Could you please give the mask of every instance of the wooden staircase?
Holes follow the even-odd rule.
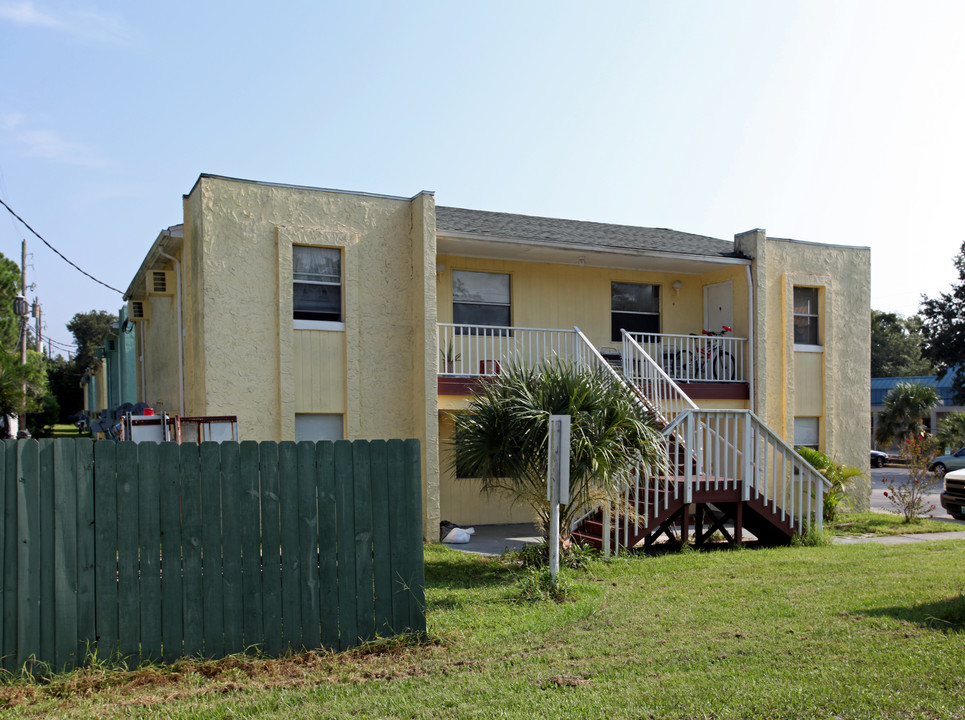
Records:
[[[621,499],[591,511],[571,532],[572,541],[604,550],[640,548],[644,550],[677,549],[690,542],[702,549],[721,536],[728,545],[739,546],[748,541],[745,531],[760,545],[786,544],[813,525],[821,527],[822,497],[828,482],[749,410],[701,410],[625,332],[622,358],[597,353],[596,358],[635,399],[651,411],[663,429],[668,462],[657,468],[634,468]]]

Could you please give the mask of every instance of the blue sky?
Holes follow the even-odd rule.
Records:
[[[951,261],[964,240],[960,208],[965,197],[962,75],[965,68],[965,2],[870,0],[684,0],[582,3],[568,2],[180,2],[151,3],[0,0],[0,60],[5,71],[0,100],[0,197],[66,256],[106,283],[124,291],[159,230],[182,220],[182,198],[200,173],[403,196],[432,189],[438,204],[676,229],[723,238],[759,226],[775,237],[872,247],[872,308],[916,313],[920,296],[946,290],[956,277]],[[48,335],[63,344],[71,340],[65,325],[76,311],[119,308],[122,299],[69,267],[4,212],[0,219],[0,252],[19,261],[21,239],[26,237],[31,255],[28,276],[43,307]]]

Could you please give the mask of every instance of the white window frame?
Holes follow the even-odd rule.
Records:
[[[821,297],[820,288],[809,286],[794,285],[792,291],[795,296],[798,290],[813,292],[815,307],[809,312],[798,312],[796,298],[792,297],[792,333],[794,337],[794,350],[805,352],[822,352],[823,348],[821,335],[822,331],[820,313]],[[802,343],[797,341],[796,335],[798,318],[807,318],[809,328],[813,325],[818,343]]]
[[[292,289],[293,315],[298,312],[295,303],[294,290],[296,285],[320,285],[338,288],[339,307],[338,308],[339,320],[328,320],[304,318],[293,318],[294,329],[317,329],[344,330],[344,299],[342,289],[344,274],[343,270],[344,264],[341,248],[322,246],[292,244]],[[338,283],[334,282],[330,279],[322,279],[321,274],[318,279],[295,278],[297,274],[305,275],[309,273],[295,273],[295,257],[301,251],[310,252],[314,250],[330,251],[338,255]]]
[[[611,341],[617,341],[621,339],[618,333],[620,329],[614,321],[615,314],[626,315],[633,315],[652,318],[656,319],[656,330],[650,331],[644,331],[634,328],[621,328],[631,332],[650,332],[654,334],[659,334],[661,325],[661,289],[659,284],[618,281],[611,281],[610,317],[611,321]],[[614,310],[613,303],[614,288],[619,285],[632,286],[642,286],[651,288],[651,293],[656,305],[656,310]]]
[[[454,325],[485,325],[489,323],[469,322],[457,317],[457,306],[470,307],[474,306],[505,309],[506,315],[506,324],[493,327],[512,327],[512,279],[510,273],[499,273],[469,270],[453,270],[453,289],[452,293],[453,321]],[[489,276],[493,278],[505,279],[507,297],[504,302],[500,299],[499,301],[470,299],[457,296],[456,281],[459,275]],[[456,327],[456,333],[460,334],[460,329]]]

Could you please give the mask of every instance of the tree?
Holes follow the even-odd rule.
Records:
[[[940,448],[948,448],[949,452],[953,452],[965,445],[965,412],[954,412],[946,415],[939,421],[939,428],[936,438]]]
[[[96,351],[103,343],[105,338],[111,330],[111,326],[117,322],[117,316],[102,310],[92,310],[88,312],[75,314],[67,325],[67,329],[73,334],[77,348],[76,354],[74,358],[75,369],[82,373],[96,364]]]
[[[925,342],[923,349],[923,357],[933,363],[942,379],[948,372],[955,372],[965,357],[965,241],[953,261],[958,273],[958,282],[953,284],[949,292],[940,293],[938,297],[932,298],[923,295],[919,311],[923,321],[922,329]],[[953,382],[953,392],[957,403],[965,404],[965,373],[955,374]]]
[[[934,369],[929,361],[922,358],[923,341],[922,332],[922,319],[916,315],[906,318],[898,314],[871,310],[871,377],[899,377],[933,375]]]
[[[458,476],[481,478],[483,493],[499,493],[530,506],[538,523],[548,533],[550,510],[546,495],[548,421],[550,414],[570,415],[572,419],[570,451],[570,502],[560,508],[561,537],[568,537],[570,524],[580,514],[604,498],[617,496],[626,473],[637,458],[661,468],[668,462],[654,418],[639,407],[604,371],[590,372],[557,360],[535,368],[510,368],[483,385],[464,412],[454,415],[454,463]]]
[[[930,415],[932,409],[942,402],[933,387],[916,382],[899,382],[884,398],[884,410],[879,416],[879,425],[876,432],[876,439],[883,445],[890,444],[894,439],[904,440],[912,436],[918,436],[925,432],[923,419]]]
[[[857,468],[840,464],[827,455],[813,448],[803,446],[795,449],[799,454],[831,483],[830,489],[824,494],[823,503],[823,521],[832,523],[837,517],[838,506],[845,500],[848,488],[853,485],[857,478],[862,476],[862,472]]]

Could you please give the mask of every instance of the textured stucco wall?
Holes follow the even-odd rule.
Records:
[[[869,248],[836,246],[768,238],[763,231],[753,231],[737,236],[738,247],[754,260],[752,271],[756,292],[755,360],[757,367],[757,413],[788,442],[793,442],[793,423],[795,415],[810,415],[818,403],[813,394],[819,392],[823,411],[821,418],[821,449],[837,461],[869,471],[868,441],[870,430],[870,254]],[[793,288],[797,286],[820,287],[820,321],[823,337],[821,360],[795,351],[793,340]],[[867,508],[870,497],[870,474],[858,482],[851,496],[857,510]],[[823,362],[823,382],[820,391],[811,377],[818,363]],[[795,363],[807,363],[800,374]]]

